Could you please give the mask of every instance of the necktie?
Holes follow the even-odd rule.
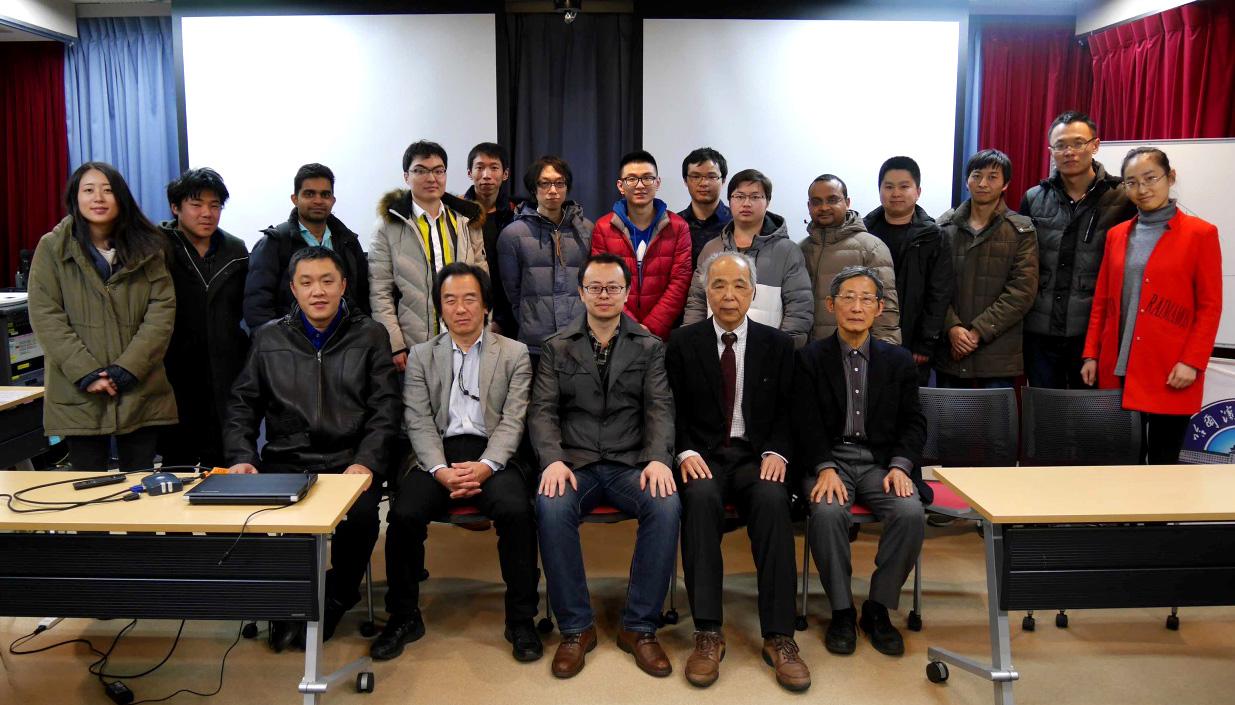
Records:
[[[737,339],[736,333],[727,332],[722,335],[722,341],[725,347],[721,355],[721,367],[723,382],[723,401],[726,417],[725,437],[723,443],[728,447],[733,415],[736,391],[736,360],[733,345]]]

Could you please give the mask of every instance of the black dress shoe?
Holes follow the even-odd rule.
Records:
[[[868,600],[863,605],[861,618],[859,624],[863,632],[867,635],[875,649],[881,653],[891,656],[899,656],[904,654],[904,645],[902,635],[890,622],[887,608],[876,602]]]
[[[845,655],[853,654],[856,648],[857,635],[856,630],[857,613],[855,608],[851,607],[846,609],[833,611],[831,621],[825,633],[825,645],[828,651],[834,654]]]
[[[292,646],[296,636],[296,622],[286,621],[272,621],[269,623],[268,638],[268,644],[273,651],[279,653]]]
[[[507,625],[504,634],[506,640],[512,644],[512,654],[517,661],[524,662],[532,662],[540,659],[543,655],[543,644],[539,633],[535,628],[531,619]]]
[[[380,661],[389,660],[397,657],[402,653],[406,644],[416,641],[425,634],[425,626],[418,609],[415,613],[408,615],[391,615],[381,633],[371,646],[370,652],[372,659]]]

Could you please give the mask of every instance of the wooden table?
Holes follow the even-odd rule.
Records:
[[[304,677],[298,686],[306,705],[317,703],[330,684],[370,666],[366,656],[327,676],[319,672],[328,538],[362,491],[364,477],[344,475],[321,475],[301,503],[255,514],[261,506],[190,505],[182,493],[82,506],[56,512],[16,513],[0,501],[0,614],[12,616],[45,616],[111,618],[282,620],[307,621]],[[78,491],[68,483],[24,493],[23,499],[39,501],[82,501],[120,493],[139,483],[144,473],[130,473],[125,483]],[[100,473],[0,471],[0,495],[63,480],[97,477]],[[19,500],[11,503],[20,510],[37,506]],[[248,524],[238,541],[237,534],[248,517]],[[174,532],[178,535],[158,535],[147,532]],[[117,533],[48,533],[44,531]]]
[[[1012,705],[1012,684],[1019,676],[1012,666],[1007,611],[1024,609],[1162,607],[1235,604],[1235,523],[1235,466],[1230,465],[1150,466],[954,468],[936,469],[936,476],[967,500],[984,519],[991,661],[989,665],[941,648],[929,647],[927,675],[935,683],[947,680],[949,664],[993,681],[996,705]]]
[[[47,442],[43,434],[42,411],[43,387],[22,386],[18,387],[0,386],[0,468],[15,467],[26,470],[34,469],[28,459],[46,450]]]

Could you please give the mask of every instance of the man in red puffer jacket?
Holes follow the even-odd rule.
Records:
[[[616,202],[613,211],[599,219],[594,228],[591,251],[593,255],[605,252],[624,258],[633,275],[625,311],[654,335],[665,340],[684,310],[692,275],[690,230],[686,222],[655,197],[660,184],[655,158],[647,151],[634,151],[622,157],[617,186],[623,197]]]

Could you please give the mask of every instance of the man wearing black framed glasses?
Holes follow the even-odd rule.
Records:
[[[387,660],[400,655],[405,645],[423,636],[425,628],[419,609],[419,577],[423,571],[428,523],[442,515],[452,502],[470,502],[497,525],[500,570],[507,587],[505,638],[512,643],[514,658],[523,662],[538,660],[544,651],[533,621],[538,605],[536,536],[525,469],[514,457],[521,437],[528,403],[531,372],[526,345],[485,329],[491,306],[492,288],[487,274],[477,265],[458,262],[444,266],[435,280],[432,297],[448,331],[410,349],[404,388],[405,420],[418,463],[401,478],[391,507],[386,548],[388,584],[386,603],[390,618],[370,650],[374,659]]]
[[[634,655],[637,666],[652,676],[666,677],[673,669],[656,637],[661,607],[673,571],[681,509],[671,468],[674,433],[673,400],[664,365],[664,344],[623,312],[632,275],[621,257],[606,253],[591,256],[580,270],[579,291],[588,312],[573,325],[544,341],[528,418],[529,432],[542,469],[536,502],[540,543],[549,593],[562,637],[551,666],[554,677],[571,678],[582,670],[586,654],[596,646],[597,634],[588,591],[579,533],[579,519],[604,502],[638,519],[639,524],[618,646]]]
[[[721,200],[721,193],[728,175],[728,166],[725,157],[718,151],[709,147],[692,150],[684,159],[682,165],[682,175],[692,202],[684,209],[678,212],[690,229],[692,242],[691,266],[692,272],[697,268],[701,250],[706,243],[720,234],[725,225],[733,220],[731,209]]]

